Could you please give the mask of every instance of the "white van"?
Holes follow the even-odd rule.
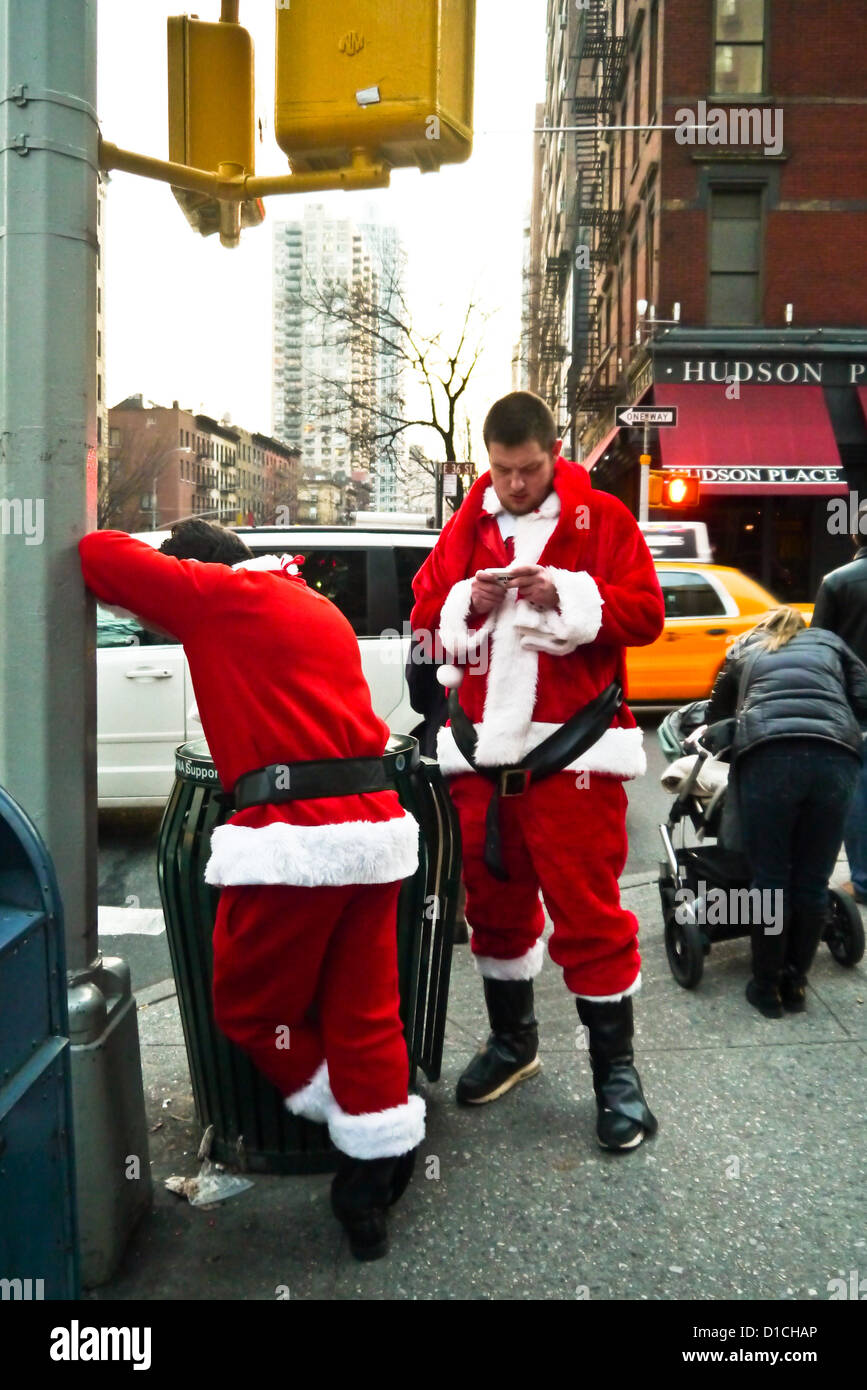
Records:
[[[358,637],[363,670],[372,694],[373,708],[394,733],[411,733],[421,721],[409,702],[405,673],[409,644],[409,619],[413,601],[411,581],[440,534],[433,530],[368,530],[358,526],[342,528],[278,527],[234,528],[255,555],[297,553],[306,556],[302,571],[309,586],[331,599],[350,621]],[[174,777],[174,750],[181,742],[201,736],[202,729],[195,715],[195,698],[182,647],[98,606],[97,647],[98,701],[98,798],[100,808],[163,806]],[[137,538],[159,548],[168,531],[140,534]]]

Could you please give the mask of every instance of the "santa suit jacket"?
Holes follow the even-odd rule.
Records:
[[[313,591],[276,556],[258,558],[235,567],[173,558],[119,531],[99,531],[83,537],[79,547],[85,582],[102,602],[125,607],[183,642],[205,736],[223,787],[230,792],[241,775],[267,765],[322,759],[382,756],[390,732],[374,713],[353,629],[332,603]],[[249,807],[214,832],[205,880],[213,885],[280,884],[311,886],[394,882],[413,873],[417,865],[418,828],[391,791]]]
[[[635,520],[623,503],[610,494],[593,489],[585,468],[558,458],[551,492],[535,512],[515,518],[514,564],[543,564],[558,593],[558,609],[541,613],[509,590],[502,605],[482,621],[470,615],[472,578],[480,568],[502,568],[510,563],[496,517],[503,510],[487,474],[479,479],[446,527],[414,582],[413,631],[438,635],[443,649],[454,665],[441,667],[440,678],[447,685],[460,685],[459,702],[477,728],[476,761],[485,766],[517,765],[527,753],[616,679],[626,693],[625,646],[654,642],[664,627],[664,604],[653,561]],[[604,735],[568,768],[626,778],[642,775],[647,770],[641,731],[625,703]],[[447,727],[439,735],[438,756],[445,775],[470,771]]]

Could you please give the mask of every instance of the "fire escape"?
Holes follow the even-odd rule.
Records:
[[[576,181],[570,217],[574,228],[576,245],[587,246],[590,269],[576,270],[573,335],[575,350],[569,384],[569,407],[572,415],[594,415],[605,410],[618,392],[608,370],[612,344],[603,349],[603,325],[600,307],[593,293],[599,268],[616,261],[623,219],[622,209],[612,206],[613,180],[609,154],[602,148],[601,129],[611,122],[626,63],[626,38],[610,33],[613,20],[610,0],[592,0],[590,9],[582,11],[573,57],[577,91],[572,99],[575,125],[593,127],[575,132]]]

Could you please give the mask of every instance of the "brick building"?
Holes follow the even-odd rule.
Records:
[[[107,480],[100,499],[100,524],[133,531],[164,528],[176,520],[196,515],[225,524],[276,524],[278,507],[295,520],[301,451],[273,438],[232,425],[227,416],[221,421],[180,408],[178,401],[170,407],[146,406],[139,394],[124,401],[109,411],[109,464]]]
[[[847,540],[828,534],[828,500],[852,488],[867,497],[867,282],[862,272],[867,250],[867,137],[865,71],[867,6],[856,0],[591,0],[579,7],[554,0],[549,4],[549,77],[545,124],[553,129],[539,140],[537,212],[544,233],[532,269],[541,288],[527,360],[539,362],[532,384],[553,403],[572,449],[591,469],[595,482],[638,508],[640,433],[614,429],[614,405],[639,402],[678,406],[678,427],[649,436],[654,466],[688,469],[701,480],[701,500],[695,516],[707,521],[718,559],[744,568],[785,598],[810,599],[823,571],[851,554]]]

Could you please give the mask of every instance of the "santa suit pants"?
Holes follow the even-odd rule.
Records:
[[[618,880],[627,858],[626,795],[621,780],[594,774],[563,772],[533,784],[521,795],[501,799],[502,859],[510,878],[503,883],[491,875],[484,864],[485,819],[494,784],[473,773],[450,778],[449,789],[459,816],[463,842],[463,872],[467,893],[466,917],[472,929],[472,950],[481,975],[497,979],[530,979],[542,965],[544,916],[539,894],[541,890],[555,929],[547,945],[552,960],[562,968],[566,985],[573,994],[596,999],[616,998],[637,988],[640,966],[636,916],[620,905]]]
[[[399,882],[385,884],[313,887],[255,886],[226,887],[222,891],[215,924],[213,997],[216,1022],[286,1097],[289,1110],[329,1124],[332,1139],[339,1148],[363,1159],[407,1152],[423,1138],[423,1101],[408,1095],[408,1059],[399,1013],[396,925]]]

